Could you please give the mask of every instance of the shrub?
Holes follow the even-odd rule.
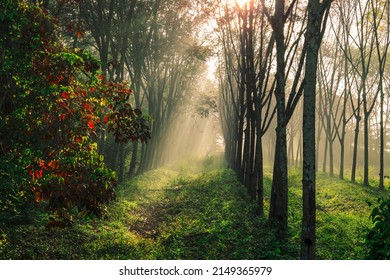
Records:
[[[373,227],[369,231],[366,238],[366,244],[368,245],[369,253],[369,258],[376,259],[390,259],[390,197],[378,197],[378,205],[372,211],[370,217],[373,223]]]
[[[89,52],[82,50],[69,50],[57,37],[57,25],[48,12],[40,7],[28,4],[24,1],[5,1],[0,3],[0,167],[1,183],[5,186],[0,192],[2,209],[15,211],[23,202],[43,204],[56,217],[68,223],[70,218],[70,210],[76,208],[85,214],[102,215],[106,205],[114,196],[114,187],[117,181],[116,174],[105,166],[103,156],[99,154],[97,147],[97,133],[104,128],[114,135],[117,142],[124,143],[131,141],[146,141],[150,138],[149,121],[139,109],[133,109],[128,102],[131,92],[122,84],[106,82],[104,77],[99,73],[99,63]]]

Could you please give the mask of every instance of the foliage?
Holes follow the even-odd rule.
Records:
[[[130,141],[146,141],[150,136],[148,119],[137,109],[133,109],[128,102],[131,92],[124,85],[105,82],[103,76],[99,74],[99,62],[87,51],[78,49],[68,50],[57,37],[55,20],[51,18],[48,12],[37,6],[30,6],[24,2],[7,1],[1,4],[0,19],[0,42],[1,46],[0,61],[0,92],[1,96],[0,119],[0,159],[1,165],[0,174],[4,187],[0,193],[2,197],[1,210],[18,211],[20,204],[36,202],[43,205],[57,217],[69,224],[71,219],[70,210],[75,208],[87,215],[102,215],[108,202],[114,198],[114,189],[117,179],[114,172],[105,167],[103,156],[99,154],[97,144],[97,132],[106,128],[116,136],[117,141],[123,143]],[[48,225],[58,225],[54,218]]]
[[[202,94],[196,101],[194,111],[202,118],[208,118],[210,114],[219,112],[218,111],[218,107],[216,97],[211,95],[206,94]]]
[[[382,196],[377,199],[378,204],[372,211],[370,217],[374,226],[369,230],[366,238],[366,242],[369,248],[369,257],[373,259],[390,259],[390,197],[386,198]]]

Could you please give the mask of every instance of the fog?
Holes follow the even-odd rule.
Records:
[[[194,157],[200,158],[218,153],[224,152],[224,142],[222,134],[218,105],[218,89],[216,81],[210,73],[214,67],[207,59],[202,64],[192,82],[185,93],[185,96],[178,105],[177,112],[169,125],[165,134],[163,150],[164,159],[168,163],[183,160]]]

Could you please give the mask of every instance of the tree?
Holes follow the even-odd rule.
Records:
[[[384,80],[385,70],[389,48],[390,42],[390,6],[388,2],[384,1],[378,1],[370,0],[371,8],[373,12],[373,20],[376,50],[377,50],[378,68],[379,79],[377,89],[377,93],[380,97],[380,145],[379,152],[380,156],[379,179],[379,188],[384,190],[384,156],[385,144],[384,105],[385,95],[384,84]],[[384,21],[383,26],[385,30],[382,32],[379,31],[382,25],[382,21]]]
[[[371,22],[372,18],[370,15],[370,3],[367,1],[363,3],[358,0],[351,3],[348,2],[344,5],[339,6],[342,22],[347,23],[352,21],[355,26],[356,32],[353,32],[349,25],[342,24],[350,39],[344,41],[340,46],[352,70],[352,79],[355,83],[356,95],[350,94],[350,103],[354,114],[355,124],[355,131],[353,157],[351,177],[352,182],[356,182],[356,173],[358,150],[358,144],[360,125],[362,118],[361,114],[363,113],[364,139],[364,185],[368,186],[369,152],[369,126],[370,116],[374,109],[378,93],[372,90],[376,81],[376,74],[372,75],[371,71],[374,52],[374,28]],[[350,13],[353,13],[353,19],[350,18]],[[345,42],[352,42],[346,46]]]
[[[319,110],[320,114],[319,115],[325,132],[327,144],[326,145],[324,157],[324,165],[323,170],[325,173],[326,167],[326,152],[329,151],[329,172],[330,176],[334,176],[334,161],[333,148],[342,119],[346,112],[341,111],[343,97],[342,99],[338,93],[341,82],[341,77],[342,73],[339,68],[341,64],[341,57],[339,54],[339,50],[336,43],[335,45],[326,46],[323,44],[321,49],[320,58],[319,84],[320,104],[323,108]],[[331,54],[327,48],[335,49]]]
[[[284,241],[286,236],[288,221],[288,185],[287,154],[287,137],[286,128],[298,103],[303,91],[304,82],[301,78],[306,54],[306,44],[300,45],[299,43],[304,32],[305,24],[301,24],[301,29],[293,30],[297,21],[306,21],[306,17],[299,17],[295,12],[298,10],[297,1],[293,0],[286,9],[285,1],[281,0],[275,1],[274,14],[271,16],[264,2],[262,0],[264,11],[272,27],[275,40],[276,54],[276,86],[274,92],[276,104],[277,119],[276,136],[276,143],[272,186],[269,218],[277,223],[278,227],[277,235],[279,240]],[[294,75],[291,87],[286,105],[286,79],[289,75],[295,58],[296,58],[299,45],[302,49]],[[287,36],[285,36],[285,27],[288,20],[290,21],[287,31]],[[296,15],[298,20],[294,19]]]
[[[350,107],[349,104],[349,100],[352,100],[351,95],[352,86],[351,75],[354,73],[351,73],[348,57],[351,57],[345,53],[345,52],[350,44],[350,30],[353,21],[352,17],[352,13],[350,10],[354,8],[346,3],[337,2],[334,6],[336,6],[335,10],[336,16],[330,18],[338,18],[339,22],[331,19],[331,28],[335,36],[334,38],[339,46],[335,46],[342,50],[342,60],[340,63],[340,67],[339,71],[342,72],[343,80],[343,92],[337,103],[338,109],[342,101],[342,108],[338,118],[335,116],[333,121],[337,123],[336,128],[336,135],[340,145],[340,161],[339,178],[343,180],[344,176],[345,146],[345,142],[347,125],[354,116],[356,112],[347,112]]]
[[[285,80],[286,65],[285,58],[285,42],[284,29],[288,14],[285,14],[285,1],[275,0],[275,10],[273,18],[269,17],[274,33],[276,48],[276,57],[277,63],[276,82],[275,95],[277,112],[276,147],[274,165],[272,189],[270,212],[270,217],[279,222],[279,239],[284,239],[287,228],[288,194],[287,169],[286,128],[287,122],[285,102],[286,97],[285,88],[286,83]],[[289,10],[290,12],[295,2],[294,0]]]
[[[303,213],[302,222],[301,245],[301,259],[315,259],[315,241],[316,219],[316,194],[315,141],[315,126],[316,96],[316,89],[318,57],[318,53],[320,48],[323,35],[325,31],[326,21],[332,0],[325,1],[315,0],[310,0],[308,4],[308,19],[307,30],[305,36],[307,49],[305,69],[305,78],[303,112],[303,176],[302,180],[303,192]]]

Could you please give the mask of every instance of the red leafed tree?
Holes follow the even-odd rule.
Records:
[[[106,204],[114,197],[114,187],[117,181],[116,174],[104,166],[104,157],[97,152],[96,132],[105,127],[114,134],[117,141],[123,143],[130,141],[147,141],[150,137],[149,120],[137,109],[133,109],[128,102],[131,92],[122,84],[106,83],[99,73],[99,62],[94,59],[90,53],[83,50],[70,50],[61,44],[56,35],[57,26],[46,11],[38,7],[12,1],[0,4],[0,42],[1,46],[0,61],[0,132],[0,151],[1,179],[7,187],[2,190],[0,194],[8,199],[2,201],[2,208],[10,210],[16,208],[15,200],[21,204],[34,201],[45,206],[51,213],[62,221],[67,222],[71,219],[69,210],[75,208],[85,214],[103,215]]]

